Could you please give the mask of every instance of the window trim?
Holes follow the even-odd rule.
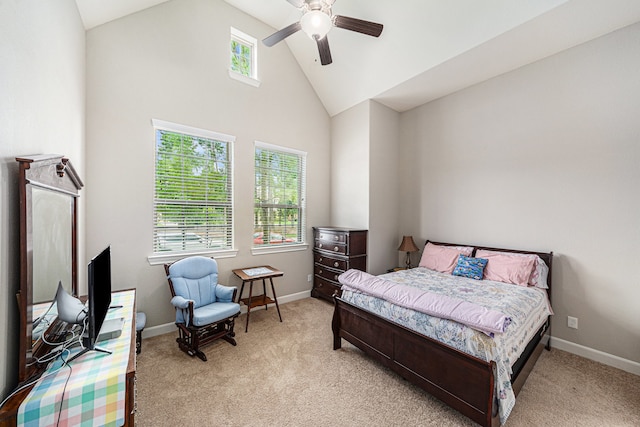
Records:
[[[233,143],[237,140],[235,136],[190,126],[157,119],[151,119],[154,145],[156,136],[155,135],[157,130],[162,130],[190,135],[225,142],[232,144],[229,151],[230,161],[233,175],[235,168],[233,152]],[[152,253],[147,258],[150,265],[158,265],[173,262],[188,256],[196,255],[211,256],[218,258],[228,258],[235,257],[238,252],[235,245],[235,221],[232,221],[231,232],[231,248],[212,250],[190,251],[170,253],[154,253],[152,247]],[[232,211],[234,206],[234,189],[231,192],[231,199]],[[156,172],[154,167],[154,177]],[[152,221],[152,231],[154,226]]]
[[[215,259],[232,258],[237,256],[238,250],[236,249],[229,250],[205,251],[184,252],[169,254],[155,254],[147,256],[148,263],[151,265],[160,265],[174,262],[189,256],[197,255],[214,257]]]
[[[307,196],[306,191],[306,179],[307,181],[306,170],[307,152],[283,146],[254,140],[254,165],[255,163],[255,148],[263,148],[267,150],[283,152],[303,157],[305,175],[303,178],[303,188],[304,192],[301,204],[304,218],[301,230],[303,241],[301,242],[287,244],[260,246],[251,245],[251,251],[252,255],[259,255],[300,251],[304,251],[308,249],[309,243],[307,238],[306,221],[307,210],[306,201]],[[255,168],[254,170],[254,193],[255,191]],[[255,208],[255,204],[251,205]]]
[[[229,59],[229,76],[233,79],[255,87],[259,87],[261,83],[258,77],[258,43],[257,39],[233,27],[230,27],[230,44],[233,40],[251,47],[251,76],[246,76],[232,69],[232,64],[231,57],[233,53],[230,50]]]
[[[154,129],[154,135],[156,129],[164,130],[178,133],[182,133],[194,136],[226,142],[233,143],[235,142],[236,138],[235,136],[222,133],[175,123],[157,119],[152,119],[152,125]]]
[[[265,247],[259,247],[251,246],[251,254],[255,256],[257,255],[261,255],[279,253],[295,252],[300,251],[304,251],[308,249],[310,243],[304,242],[306,243],[300,243],[284,245],[277,246],[277,245]]]

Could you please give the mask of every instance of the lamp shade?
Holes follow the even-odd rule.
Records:
[[[419,250],[414,241],[412,236],[403,236],[403,239],[398,249],[398,251],[407,252],[415,252]]]

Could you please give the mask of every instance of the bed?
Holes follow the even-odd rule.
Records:
[[[402,289],[402,293],[423,292],[431,296],[434,289],[420,290],[424,285],[456,292],[448,285],[460,279],[461,290],[456,297],[471,301],[475,298],[467,293],[485,293],[473,307],[490,310],[479,306],[488,299],[494,298],[505,314],[504,333],[482,332],[449,318],[441,318],[434,314],[422,313],[405,305],[405,301],[387,301],[372,291],[356,286],[355,279],[346,272],[341,275],[342,293],[334,295],[335,308],[332,322],[334,351],[340,349],[344,338],[376,360],[482,426],[497,426],[505,422],[515,403],[515,399],[544,348],[549,349],[549,338],[552,253],[464,245],[427,241],[420,263],[421,267],[365,278],[366,273],[358,272],[364,287],[373,281],[393,289]],[[478,258],[487,261],[479,281],[474,267],[470,273],[459,265],[464,261],[475,265]],[[523,309],[526,304],[511,296],[511,292],[533,301],[530,308]],[[453,250],[459,252],[453,267],[449,261]],[[517,263],[514,271],[511,264],[504,268],[503,262]],[[519,306],[508,308],[507,300]],[[448,255],[439,258],[438,250]],[[524,269],[530,275],[524,280]],[[389,289],[385,295],[395,293]],[[491,297],[488,292],[498,292]],[[432,284],[420,284],[423,280]],[[492,314],[499,314],[495,309]]]

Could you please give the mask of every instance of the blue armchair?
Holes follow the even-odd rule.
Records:
[[[180,335],[176,340],[181,350],[192,356],[197,356],[204,361],[208,360],[206,356],[199,348],[219,338],[223,339],[236,346],[234,327],[235,318],[240,314],[240,305],[234,301],[236,296],[237,288],[224,286],[218,283],[218,270],[217,263],[214,259],[201,256],[191,256],[164,266],[167,276],[172,296],[171,302],[176,311],[176,324]]]

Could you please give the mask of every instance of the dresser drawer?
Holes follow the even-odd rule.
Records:
[[[348,262],[347,260],[316,252],[314,254],[314,262],[321,265],[344,271],[348,270]]]
[[[347,246],[342,243],[336,243],[328,241],[322,240],[315,240],[315,248],[326,251],[343,255],[347,254]]]
[[[338,276],[344,272],[326,267],[322,265],[316,264],[314,266],[314,274],[318,277],[320,277],[333,282],[337,285],[339,284],[338,280]]]
[[[341,290],[340,286],[335,284],[320,277],[315,276],[314,280],[314,284],[312,292],[312,296],[317,297],[322,297],[330,301],[336,291],[340,297],[341,295]]]
[[[340,231],[335,232],[323,230],[319,230],[316,234],[318,240],[328,243],[340,243],[345,244],[346,242],[347,234],[344,232],[338,232]]]

